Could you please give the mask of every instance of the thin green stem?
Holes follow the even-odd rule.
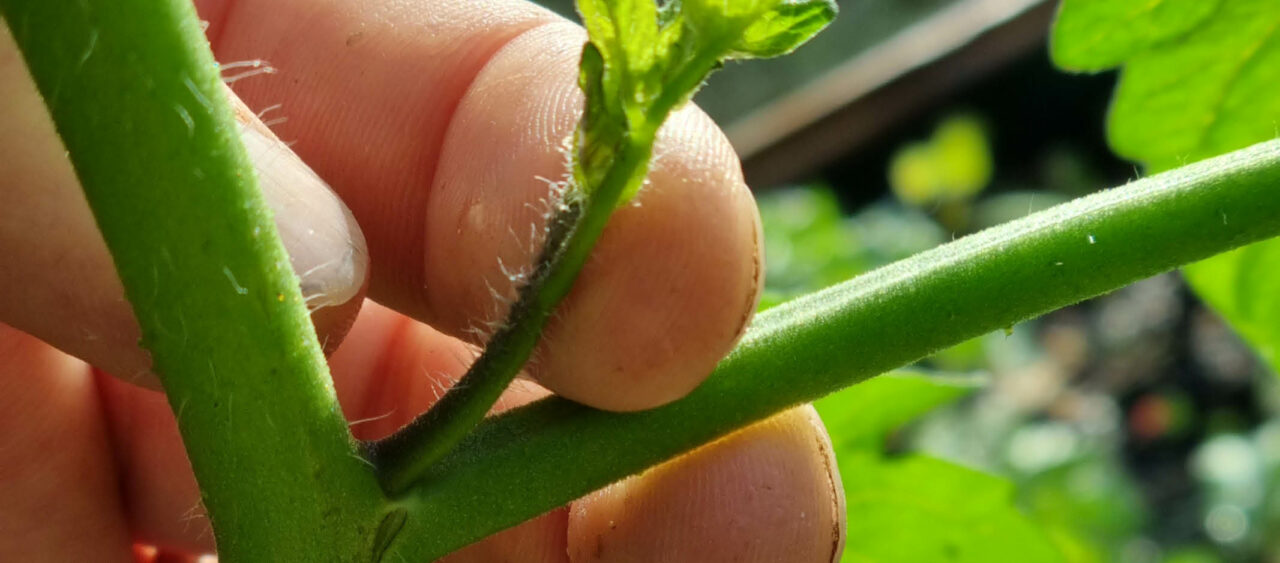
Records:
[[[717,57],[705,53],[700,57],[694,57],[684,63],[673,75],[669,77],[660,94],[646,111],[646,117],[651,122],[661,123],[671,111],[688,101],[710,74],[720,63]],[[706,49],[710,53],[721,53],[728,48]]]
[[[651,156],[652,138],[624,139],[622,150],[609,168],[599,186],[583,199],[569,198],[550,220],[547,238],[530,281],[521,288],[504,324],[493,336],[482,354],[463,377],[429,410],[388,438],[368,444],[367,452],[377,468],[383,488],[388,494],[397,495],[408,488],[437,461],[445,455],[478,424],[529,359],[552,313],[571,289],[574,281],[587,261],[619,199],[632,183],[644,177]]]
[[[624,414],[599,411],[552,397],[485,421],[433,467],[402,501],[409,513],[404,532],[388,551],[411,561],[432,559],[775,413],[909,363],[945,347],[1115,289],[1131,282],[1280,233],[1280,140],[1261,145],[1081,199],[963,239],[762,313],[737,349],[726,358],[704,384],[683,399],[655,410]]]
[[[190,0],[84,0],[80,2],[0,0],[0,12],[10,27],[63,140],[114,261],[177,420],[214,529],[221,561],[368,561],[376,547],[371,543],[387,509],[373,473],[361,457],[336,401],[323,356],[291,268],[242,145],[216,68]]]
[[[503,324],[489,340],[482,355],[436,405],[390,437],[366,446],[367,455],[375,462],[384,491],[395,497],[414,483],[473,429],[482,419],[531,356],[552,313],[569,291],[622,196],[636,190],[645,177],[658,129],[676,107],[686,102],[721,61],[730,56],[746,25],[731,31],[720,30],[720,37],[702,37],[690,30],[687,58],[672,58],[675,72],[663,83],[657,98],[643,99],[628,64],[628,50],[615,43],[602,47],[591,42],[584,48],[580,81],[586,95],[586,110],[575,136],[573,177],[576,184],[567,192],[560,211],[551,218],[548,235],[529,282],[522,287]],[[629,31],[618,32],[615,25],[631,31],[631,25],[645,27],[656,22],[627,22],[635,14],[624,10],[608,14],[620,22],[595,22],[625,38]],[[621,77],[622,91],[607,93],[602,79],[606,66]],[[825,5],[827,22],[834,16],[834,6]],[[666,51],[653,54],[658,59],[676,56]],[[606,64],[604,50],[613,58]]]

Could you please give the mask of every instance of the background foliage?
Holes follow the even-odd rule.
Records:
[[[836,442],[850,503],[850,535],[845,560],[1013,560],[918,523],[952,516],[957,527],[987,532],[998,528],[1002,541],[1036,560],[1093,561],[1254,561],[1280,555],[1270,537],[1280,526],[1275,477],[1280,473],[1280,422],[1274,374],[1280,327],[1280,243],[1270,240],[1188,267],[1182,275],[1214,313],[1197,304],[1176,276],[1159,277],[1084,305],[946,350],[921,364],[937,370],[987,373],[983,389],[971,394],[915,391],[894,397],[889,385],[935,384],[946,391],[954,377],[932,372],[906,381],[884,380],[885,389],[862,384],[818,404]],[[1119,71],[1119,83],[1107,121],[1107,139],[1116,152],[1152,173],[1276,137],[1280,122],[1280,32],[1280,3],[1249,0],[1064,0],[1049,51],[1056,65],[1073,72]],[[908,142],[882,163],[885,196],[863,203],[823,186],[777,191],[761,197],[769,271],[765,308],[808,290],[1075,195],[1083,184],[1097,190],[1108,173],[1071,149],[1041,156],[1046,169],[1032,181],[1013,173],[1001,138],[983,134],[988,118],[964,110],[937,118],[935,129]],[[938,500],[964,487],[982,491],[980,506],[999,510],[982,518],[983,525],[965,522],[971,507],[929,513],[928,503],[883,514],[855,500],[875,489],[892,498],[902,489]],[[878,409],[858,404],[870,414],[860,425],[827,401],[858,401],[860,391],[869,403],[899,405],[922,420],[894,420],[893,430],[872,441]],[[882,472],[890,466],[916,480],[899,486]],[[913,541],[905,542],[885,521],[910,530]],[[904,543],[921,551],[900,552]]]

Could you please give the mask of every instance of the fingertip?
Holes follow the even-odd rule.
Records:
[[[803,406],[781,414],[576,501],[571,507],[568,526],[570,560],[576,563],[623,561],[715,561],[825,563],[839,559],[843,547],[845,511],[843,493],[828,437],[811,406]]]
[[[86,364],[56,350],[32,336],[0,323],[0,428],[0,529],[0,561],[122,561],[128,552],[129,533],[121,512],[117,468],[111,452],[94,384]]]
[[[363,306],[368,286],[368,276],[355,295],[346,302],[333,306],[319,308],[311,313],[311,319],[321,343],[323,351],[326,356],[332,355],[338,348],[352,328]]]
[[[703,381],[743,334],[759,299],[762,271],[759,218],[755,203],[743,181],[737,157],[718,127],[696,107],[689,107],[673,115],[660,134],[647,184],[632,203],[616,211],[591,260],[545,336],[546,360],[534,367],[534,375],[550,388],[569,398],[608,410],[630,411],[656,407],[684,396]]]
[[[567,508],[559,508],[548,513],[497,533],[441,559],[437,563],[487,563],[509,561],[518,561],[522,563],[568,563],[565,528],[568,515]]]
[[[675,114],[662,130],[648,181],[635,200],[618,209],[567,299],[559,306],[528,369],[533,377],[560,395],[600,408],[637,411],[678,399],[702,381],[739,337],[758,300],[761,273],[758,214],[743,180],[737,158],[721,131],[703,113],[691,106]],[[576,64],[584,36],[579,27],[561,24],[541,26],[515,39],[489,61],[459,105],[446,140],[428,210],[425,274],[431,321],[452,334],[482,341],[487,327],[501,319],[536,248],[551,192],[548,180],[565,176],[564,142],[571,135],[582,104],[576,84]]]
[[[177,424],[166,397],[160,392],[138,387],[99,372],[97,382],[111,436],[113,454],[119,466],[118,488],[124,504],[133,540],[162,548],[193,553],[212,553],[214,549],[213,532],[200,498],[199,490],[183,445]]]

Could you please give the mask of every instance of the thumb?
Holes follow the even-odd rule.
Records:
[[[54,126],[6,28],[0,24],[0,154],[0,321],[29,333],[108,372],[137,383],[157,388],[146,352],[137,346],[140,333],[109,255]],[[330,350],[341,340],[359,308],[369,265],[364,238],[347,208],[328,187],[227,90],[237,106],[243,140],[259,176],[261,189],[276,215],[276,221],[322,340]]]

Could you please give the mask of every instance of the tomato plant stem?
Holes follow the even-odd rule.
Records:
[[[2,0],[0,6],[62,138],[112,256],[178,424],[214,530],[221,561],[368,561],[374,530],[386,509],[378,484],[349,433],[294,274],[243,149],[222,84],[190,0],[128,0],[69,2]]]
[[[1087,197],[978,233],[759,314],[739,347],[726,358],[704,384],[683,399],[653,410],[628,414],[598,411],[555,397],[486,420],[426,473],[403,502],[409,512],[402,543],[391,548],[407,558],[439,555],[538,514],[796,404],[812,400],[977,336],[1118,288],[1131,282],[1280,233],[1280,141],[1270,142]]]
[[[628,139],[597,189],[584,199],[567,199],[557,206],[559,210],[550,218],[543,250],[530,281],[520,289],[517,301],[513,304],[503,325],[494,335],[480,356],[463,377],[433,407],[387,439],[368,444],[368,456],[374,462],[385,490],[393,496],[403,492],[476,426],[527,362],[556,306],[568,294],[623,192],[631,183],[644,176],[650,159],[652,141],[648,139]]]
[[[500,377],[480,382],[457,402],[458,424],[437,429],[442,440],[414,438],[402,453],[383,456],[382,484],[351,437],[337,402],[300,291],[242,148],[210,54],[189,0],[87,0],[70,6],[39,0],[0,0],[0,7],[58,128],[111,253],[170,401],[213,524],[221,561],[427,561],[801,402],[809,401],[976,336],[1123,286],[1133,281],[1280,233],[1280,142],[1270,142],[1081,199],[969,237],[772,309],[758,317],[743,340],[700,388],[673,404],[640,413],[605,413],[553,397],[475,424],[525,359],[555,302],[565,295],[604,224],[608,199],[571,199],[552,222],[546,254],[539,288],[529,289],[528,322],[511,323],[518,349],[497,355]],[[625,193],[641,179],[656,125],[623,134],[591,130],[612,143],[597,190]],[[411,450],[439,442],[424,454]],[[388,501],[382,488],[398,492]]]

